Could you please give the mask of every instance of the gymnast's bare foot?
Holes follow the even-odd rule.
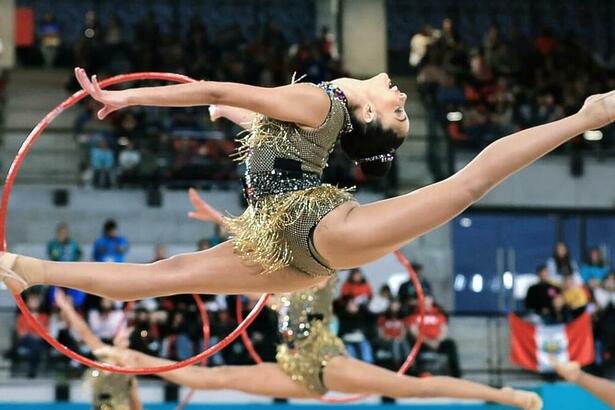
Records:
[[[614,121],[615,121],[615,90],[607,93],[593,95],[587,98],[582,108],[581,108],[580,113],[585,114],[590,122],[590,125],[592,129],[600,128]]]
[[[520,390],[513,389],[509,387],[505,387],[501,390],[510,395],[511,399],[511,404],[519,408],[526,410],[540,410],[543,408],[543,404],[542,400],[538,394],[531,392]]]
[[[573,383],[577,382],[581,374],[581,367],[579,363],[575,362],[564,362],[552,361],[552,366],[559,376],[560,376],[567,381]]]
[[[19,256],[8,252],[0,252],[0,278],[11,292],[18,295],[31,286],[42,283],[42,267],[41,262],[33,258]]]

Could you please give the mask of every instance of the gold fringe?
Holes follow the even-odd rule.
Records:
[[[236,161],[241,162],[245,162],[249,156],[251,149],[259,146],[268,145],[274,147],[281,152],[297,151],[294,145],[290,143],[289,134],[294,130],[291,124],[273,120],[261,114],[256,114],[249,129],[240,132],[236,141],[239,145],[236,151],[230,156]],[[296,73],[292,73],[291,84],[299,83],[305,76],[305,74],[296,79]]]
[[[304,339],[299,339],[294,341],[294,346],[291,350],[286,344],[279,345],[277,349],[276,361],[282,368],[287,375],[294,381],[301,384],[309,390],[320,394],[324,394],[328,391],[321,381],[320,376],[321,367],[327,366],[327,361],[333,357],[346,355],[346,351],[342,340],[333,334],[322,321],[318,320],[310,322],[310,335]]]
[[[270,273],[291,265],[293,256],[285,237],[285,228],[304,218],[317,214],[323,209],[332,209],[344,202],[353,199],[348,189],[342,189],[326,184],[312,188],[276,195],[266,196],[249,206],[241,216],[233,218],[225,218],[225,225],[231,234],[235,248],[242,257],[249,262],[259,264],[264,268],[264,273]]]
[[[292,127],[288,124],[279,121],[273,120],[261,114],[257,114],[253,120],[249,130],[242,131],[239,138],[235,140],[239,145],[235,153],[230,155],[236,162],[245,162],[250,155],[252,149],[257,147],[266,146],[272,147],[279,152],[292,152],[297,150],[290,141],[289,135],[292,131]],[[242,137],[240,136],[244,134],[248,134]]]

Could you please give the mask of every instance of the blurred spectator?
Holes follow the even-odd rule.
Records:
[[[615,271],[611,271],[603,278],[601,285],[594,290],[594,295],[595,301],[599,309],[604,310],[609,309],[615,309]]]
[[[188,324],[183,311],[176,311],[171,314],[166,330],[166,335],[162,341],[161,352],[162,357],[172,360],[181,361],[189,358],[194,355],[194,345],[190,337]]]
[[[442,309],[434,303],[432,295],[426,295],[424,300],[425,302],[425,313],[423,317],[423,324],[420,330],[424,337],[424,344],[421,350],[422,353],[434,352],[442,355],[446,357],[446,367],[445,372],[453,377],[461,377],[461,371],[456,344],[453,340],[448,338],[448,318]],[[414,340],[419,336],[419,325],[421,316],[418,309],[406,318],[406,323]],[[425,365],[421,372],[433,373],[429,365]]]
[[[406,329],[401,312],[401,305],[399,301],[393,300],[384,314],[380,315],[378,319],[378,325],[379,341],[380,347],[384,347],[392,353],[392,364],[396,367],[404,361],[410,352],[410,346],[407,339]]]
[[[56,232],[56,237],[48,242],[47,247],[47,254],[49,259],[53,261],[81,261],[82,251],[78,243],[71,238],[69,228],[66,223],[61,223],[57,225]]]
[[[141,159],[141,155],[140,151],[136,149],[132,141],[128,140],[126,147],[120,152],[118,159],[118,184],[120,188],[125,185],[129,184],[133,184],[137,182],[139,178],[139,166]]]
[[[371,287],[360,269],[356,268],[350,271],[346,280],[342,286],[341,291],[341,298],[351,298],[355,300],[355,302],[361,305],[368,303],[372,295],[372,291]]]
[[[380,289],[378,293],[370,300],[368,307],[369,311],[373,314],[379,314],[383,313],[388,309],[391,302],[393,298],[392,293],[388,285],[383,285]]]
[[[353,296],[349,296],[340,300],[336,304],[335,312],[339,322],[339,328],[338,335],[344,342],[349,355],[354,358],[370,363],[374,363],[373,350],[369,339],[373,321],[371,315],[364,305],[361,305]]]
[[[427,52],[428,46],[432,43],[434,39],[433,34],[433,28],[429,25],[424,25],[417,33],[413,35],[410,41],[410,46],[409,63],[412,68],[415,68],[419,66]]]
[[[553,311],[550,315],[541,317],[544,324],[558,324],[567,323],[574,319],[575,315],[572,309],[566,303],[561,293],[553,297]]]
[[[160,244],[156,244],[154,248],[154,255],[150,263],[153,263],[158,261],[163,260],[168,258],[166,248],[164,245]]]
[[[129,247],[129,243],[125,237],[118,235],[118,230],[117,223],[111,219],[105,222],[103,229],[103,235],[94,242],[93,256],[93,260],[99,262],[124,262],[126,253]]]
[[[572,276],[580,283],[582,282],[579,272],[578,266],[575,260],[571,258],[567,245],[563,242],[560,241],[556,243],[553,256],[547,260],[547,267],[549,270],[550,279],[557,284],[561,284],[565,276]]]
[[[228,232],[224,226],[216,224],[214,227],[214,234],[208,238],[207,239],[209,243],[209,246],[212,247],[216,246],[225,241],[228,240]]]
[[[20,311],[17,316],[16,325],[16,333],[17,337],[14,351],[19,358],[24,358],[28,365],[28,370],[27,374],[28,378],[35,378],[37,373],[43,351],[45,347],[45,343],[34,329]],[[41,296],[35,293],[29,293],[26,297],[26,304],[32,313],[34,317],[44,328],[48,328],[49,319],[48,315],[41,312]]]
[[[597,348],[596,362],[602,369],[604,375],[612,377],[615,372],[615,272],[611,271],[603,280],[601,286],[594,289],[594,294],[597,310],[594,322],[595,339]]]
[[[98,309],[90,310],[88,316],[88,324],[94,334],[106,343],[111,343],[118,332],[126,327],[124,312],[114,306],[114,302],[109,299],[101,298],[100,300]]]
[[[100,138],[91,149],[90,154],[90,163],[93,174],[93,184],[95,188],[107,189],[111,187],[113,182],[113,175],[115,163],[114,155],[105,138]]]
[[[130,344],[131,348],[144,353],[152,355],[158,355],[160,348],[160,332],[158,328],[158,321],[164,319],[164,316],[158,318],[153,315],[153,313],[143,308],[140,307],[135,310],[135,317],[133,325],[134,329],[130,337]]]
[[[54,65],[59,48],[61,44],[61,32],[59,23],[56,21],[55,16],[49,12],[44,15],[39,27],[38,34],[39,38],[40,50],[43,57],[44,64],[46,68],[50,68]]]
[[[402,312],[407,315],[414,310],[417,304],[417,292],[412,281],[409,279],[402,283],[398,291],[397,297],[401,303],[402,307]],[[423,276],[423,266],[418,263],[413,263],[412,266],[416,273],[424,293],[425,294],[432,294],[432,287],[429,281]]]
[[[206,250],[212,247],[209,239],[205,238],[201,238],[197,243],[196,251],[200,251]]]
[[[555,314],[553,302],[554,298],[561,294],[560,288],[552,283],[550,274],[546,265],[541,265],[535,270],[539,280],[539,282],[529,287],[525,299],[525,307],[528,312],[542,317]]]
[[[582,311],[588,303],[589,299],[587,293],[583,287],[578,284],[573,276],[569,275],[564,277],[562,285],[562,294],[564,301],[568,307],[574,311],[581,309]]]
[[[593,247],[588,251],[586,260],[584,264],[582,264],[580,273],[584,283],[588,285],[592,289],[596,289],[605,277],[609,270],[602,256],[601,250],[597,247]]]
[[[72,262],[81,260],[82,254],[81,248],[77,242],[71,238],[69,228],[66,223],[58,223],[56,230],[56,234],[55,238],[49,241],[47,245],[47,254],[49,259],[53,261],[65,261]],[[71,298],[75,307],[79,310],[83,305],[86,298],[85,293],[75,289],[70,289],[66,292]],[[47,300],[46,305],[51,306],[54,304],[55,287],[50,287],[47,293]]]

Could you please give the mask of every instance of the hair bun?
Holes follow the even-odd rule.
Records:
[[[366,176],[381,177],[385,176],[391,168],[392,162],[379,162],[374,161],[370,162],[365,162],[358,164],[361,170]]]

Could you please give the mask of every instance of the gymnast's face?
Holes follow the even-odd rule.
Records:
[[[382,73],[364,81],[369,102],[363,108],[363,118],[366,122],[379,121],[385,129],[392,129],[400,138],[404,138],[408,135],[410,128],[410,124],[408,116],[405,110],[405,104],[407,99],[407,95],[399,90],[397,86],[392,83],[389,77],[386,73]]]

